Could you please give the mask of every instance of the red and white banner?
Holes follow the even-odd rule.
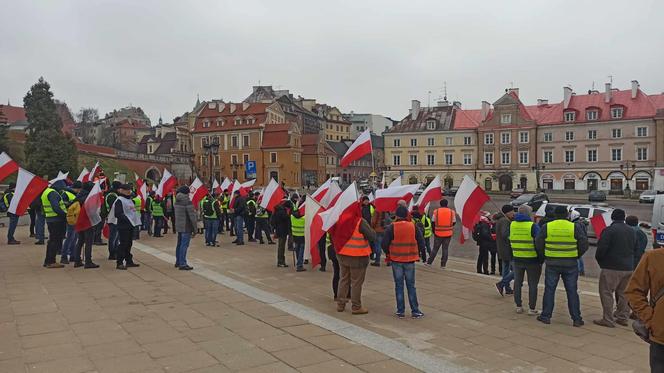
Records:
[[[241,187],[241,183],[239,181],[235,180],[232,185],[230,189],[229,204],[229,205],[232,209],[232,204],[234,199],[235,193],[235,191],[240,191]]]
[[[75,231],[80,232],[88,229],[96,225],[101,222],[100,212],[103,198],[99,180],[94,185],[80,209],[80,212],[75,227]]]
[[[192,183],[189,188],[189,197],[193,204],[194,208],[198,208],[199,203],[209,192],[207,188],[200,179],[197,177]]]
[[[136,191],[137,195],[141,198],[141,208],[144,209],[147,196],[147,183],[136,174],[135,175],[136,187]]]
[[[39,196],[48,186],[48,181],[45,180],[19,167],[15,190],[9,206],[8,207],[8,212],[19,216],[23,215],[33,200]]]
[[[386,178],[385,173],[383,173],[382,178],[380,185],[380,189],[382,189],[386,187]]]
[[[15,162],[7,153],[3,152],[0,155],[0,181],[4,180],[8,176],[18,171],[19,167],[17,162]]]
[[[94,181],[94,179],[97,175],[100,170],[100,166],[98,160],[95,164],[95,165],[90,172],[89,176],[87,181]]]
[[[325,233],[322,229],[322,219],[319,213],[325,209],[311,196],[307,196],[305,205],[307,206],[304,214],[305,220],[305,259],[310,259],[311,266],[314,268],[321,263],[321,258],[318,249],[318,243]]]
[[[420,208],[420,211],[424,211],[423,209],[429,202],[439,200],[443,198],[442,191],[442,185],[439,176],[436,176],[427,187],[420,196],[415,204]]]
[[[465,175],[454,199],[454,204],[456,212],[460,219],[463,227],[472,232],[473,229],[480,210],[485,203],[490,200],[489,196],[469,177]],[[463,243],[464,238],[462,233],[460,239]]]
[[[612,211],[610,211],[602,214],[591,217],[590,222],[592,226],[598,241],[601,236],[601,234],[604,229],[612,224],[612,218],[611,220]]]
[[[256,181],[256,179],[252,179],[241,184],[240,191],[240,195],[244,197],[246,197],[252,189]]]
[[[337,183],[331,183],[327,193],[326,193],[324,197],[320,202],[321,206],[326,209],[330,209],[333,205],[334,206],[337,201],[340,197],[343,192]]]
[[[85,166],[77,178],[77,181],[79,181],[83,183],[88,181],[89,175],[89,171]]]
[[[169,194],[177,184],[177,179],[166,169],[164,169],[164,173],[158,187],[157,186],[156,195],[163,198]]]
[[[51,180],[49,180],[49,185],[51,185],[56,182],[60,180],[66,180],[68,176],[69,172],[64,173],[61,171],[59,171],[57,177]]]
[[[220,186],[222,192],[223,192],[229,189],[233,184],[233,183],[227,176],[223,181]]]
[[[222,190],[221,186],[215,178],[213,181],[212,188],[213,192],[217,195],[221,195],[223,191]]]
[[[375,195],[375,199],[373,202],[376,211],[383,212],[391,212],[395,211],[399,200],[404,200],[407,204],[411,201],[419,188],[421,184],[419,184],[396,186],[385,189],[376,190]]]
[[[319,202],[324,198],[328,191],[332,183],[332,178],[328,178],[323,184],[319,186],[315,192],[311,194],[311,198],[318,202]]]
[[[371,137],[370,131],[371,130],[367,129],[357,138],[349,148],[340,161],[341,167],[346,167],[356,160],[360,159],[366,155],[371,154],[372,150]]]
[[[320,214],[322,221],[322,229],[329,232],[334,246],[338,250],[344,246],[350,238],[353,233],[358,222],[361,218],[361,206],[359,200],[359,195],[354,181],[341,195],[335,205],[330,209]]]
[[[401,186],[402,186],[401,180],[401,176],[399,176],[391,182],[390,183],[387,187],[388,188],[396,187]]]
[[[275,207],[282,201],[285,196],[285,194],[278,182],[273,179],[271,179],[269,183],[262,193],[262,198],[260,204],[260,206],[264,208],[268,211],[273,212]]]

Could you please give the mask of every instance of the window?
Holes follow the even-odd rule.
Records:
[[[400,147],[400,139],[394,139],[393,142],[394,147]]]
[[[393,165],[398,166],[400,165],[400,155],[393,155]]]
[[[501,152],[501,164],[510,164],[511,162],[511,153],[509,152]]]
[[[621,107],[616,107],[611,109],[611,117],[614,119],[619,119],[623,117],[623,108]]]
[[[434,146],[434,139],[433,137],[429,137],[427,140],[427,145],[430,146]]]
[[[525,131],[521,131],[523,132],[519,132],[519,142],[522,143],[528,143],[529,141],[529,132]]]
[[[416,154],[412,154],[410,155],[409,156],[409,164],[412,165],[417,165],[417,156]]]
[[[512,115],[510,114],[502,114],[501,117],[501,124],[511,124],[512,122]]]
[[[614,161],[622,161],[622,148],[612,148],[611,151],[611,160]]]
[[[553,161],[553,152],[551,151],[544,151],[543,153],[543,157],[544,163],[552,163]]]
[[[249,154],[243,154],[243,164],[246,164],[249,160]],[[296,154],[298,153],[293,153]]]
[[[471,165],[472,163],[472,155],[470,154],[464,154],[463,157],[463,164],[466,165]]]
[[[575,162],[575,151],[573,150],[566,150],[565,153],[565,162],[567,163],[571,163]]]
[[[640,161],[644,161],[648,160],[648,148],[646,147],[639,147],[636,149],[637,153],[637,160]]]
[[[453,144],[453,138],[451,137],[446,137],[445,140],[445,144],[449,146]]]
[[[637,137],[647,137],[648,135],[648,127],[637,127]]]
[[[588,134],[587,138],[590,140],[595,140],[597,137],[597,131],[595,130],[588,130]]]
[[[597,150],[595,149],[590,149],[588,150],[587,151],[587,161],[590,162],[597,162]]]
[[[504,132],[502,133],[501,134],[501,144],[510,144],[511,142],[511,134],[508,132]]]
[[[471,145],[472,141],[470,136],[465,136],[464,139],[464,145]]]
[[[275,152],[271,152],[270,155],[270,162],[273,163],[277,163],[277,153]]]
[[[568,141],[573,141],[575,136],[573,131],[566,131],[565,134],[565,140]]]
[[[564,113],[564,121],[567,122],[574,122],[575,120],[576,113],[573,111],[569,111]]]
[[[435,155],[433,154],[428,154],[427,157],[427,165],[429,165],[430,166],[435,164]]]
[[[484,161],[485,165],[493,165],[494,161],[494,154],[491,152],[485,152],[484,155]]]
[[[586,119],[589,121],[598,119],[598,111],[596,110],[589,110],[587,111],[586,112]]]
[[[210,121],[206,119],[206,120],[203,121],[203,127],[206,128],[210,126]]]
[[[426,124],[427,126],[427,130],[435,130],[436,126],[436,124],[435,120],[427,120]]]
[[[249,147],[250,145],[250,136],[248,135],[243,135],[243,139],[242,143],[243,147]]]
[[[548,132],[546,132],[545,134],[544,132],[544,137],[543,141],[546,142],[551,142],[552,140],[552,133]]]
[[[216,121],[216,126],[218,127],[223,125],[223,119],[219,118]]]
[[[411,137],[410,142],[411,147],[417,147],[417,140],[416,138],[412,138]]]
[[[201,140],[201,144],[203,147],[207,145],[208,145],[208,137],[202,137]]]
[[[484,136],[484,144],[487,145],[493,145],[494,143],[494,138],[493,133],[486,133]]]
[[[238,136],[234,135],[232,136],[231,137],[231,147],[236,148],[238,147]]]
[[[527,151],[520,151],[519,154],[519,164],[528,164],[529,162],[529,152]]]
[[[235,118],[234,124],[236,125],[240,125],[242,121],[242,119],[238,117],[239,118]]]
[[[622,136],[622,129],[618,128],[614,128],[613,130],[612,128],[612,138],[621,138]]]
[[[231,157],[231,164],[238,164],[238,156],[236,154],[232,154]]]
[[[445,165],[452,165],[453,163],[453,154],[445,154]]]
[[[208,157],[206,156],[201,156],[201,162],[202,166],[207,166],[208,161]]]

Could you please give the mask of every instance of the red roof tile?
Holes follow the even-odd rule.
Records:
[[[455,110],[455,114],[453,122],[453,129],[461,130],[474,129],[478,127],[481,120],[481,110],[477,109],[470,110],[462,109]]]
[[[206,104],[198,116],[196,120],[193,132],[207,132],[230,131],[241,129],[256,129],[260,127],[260,124],[265,123],[267,116],[266,109],[272,104],[262,103],[232,103],[214,102],[214,107],[210,109],[210,103]],[[240,117],[244,120],[250,116],[256,120],[251,124],[245,124],[235,125],[235,118]],[[217,119],[223,119],[223,124],[217,127]],[[209,120],[209,127],[202,127],[205,120]],[[223,105],[223,110],[219,112],[220,105]],[[234,110],[231,114],[231,106]]]
[[[0,105],[0,110],[4,115],[7,119],[7,124],[11,124],[18,121],[23,121],[27,120],[25,113],[25,111],[23,107],[10,106],[6,105]]]

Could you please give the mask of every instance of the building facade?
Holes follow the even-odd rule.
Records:
[[[344,119],[351,123],[351,138],[355,139],[368,128],[373,134],[381,135],[394,124],[391,119],[381,115],[373,114],[359,114],[351,111],[349,114],[344,114]]]

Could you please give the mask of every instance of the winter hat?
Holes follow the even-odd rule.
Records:
[[[611,219],[614,221],[624,221],[625,219],[626,214],[624,210],[622,209],[616,209],[612,212],[611,217]]]
[[[116,180],[111,183],[111,190],[116,190],[122,186],[122,183],[120,181]]]
[[[407,208],[403,206],[398,206],[395,213],[398,218],[402,218],[405,219],[408,215],[408,210]]]
[[[625,223],[626,221],[627,225],[635,227],[638,226],[639,222],[638,217],[634,216],[635,215],[630,215],[625,218]]]
[[[190,190],[188,189],[190,188],[185,185],[182,186],[181,186],[177,189],[177,193],[180,193],[189,194]]]
[[[510,205],[507,204],[502,206],[501,211],[505,214],[509,212],[513,212],[514,210],[514,208]]]

